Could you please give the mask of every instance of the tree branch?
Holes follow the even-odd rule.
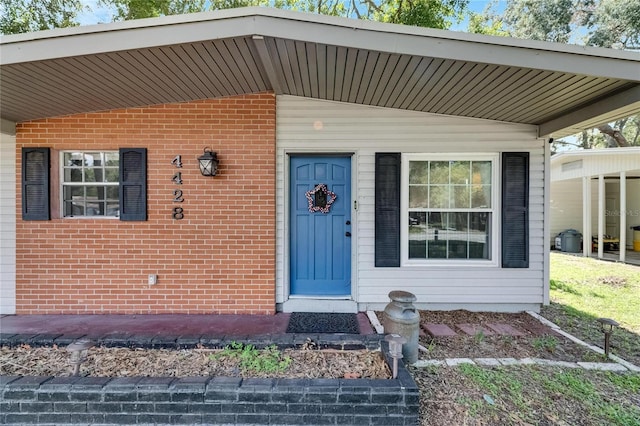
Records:
[[[606,124],[605,125],[599,126],[598,129],[601,133],[605,134],[611,138],[615,143],[619,147],[628,147],[629,145],[626,139],[622,133],[618,129],[613,129],[610,125]]]

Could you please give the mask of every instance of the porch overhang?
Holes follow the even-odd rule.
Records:
[[[536,125],[540,136],[559,137],[640,112],[640,57],[638,53],[487,36],[396,25],[254,7],[62,29],[1,37],[0,76],[0,118],[15,122],[80,113],[270,91],[281,94],[448,115]]]

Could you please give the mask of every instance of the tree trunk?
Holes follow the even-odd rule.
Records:
[[[619,147],[628,147],[629,145],[626,139],[620,131],[616,129],[614,129],[609,125],[598,126],[598,130],[604,134],[608,135],[615,143]]]

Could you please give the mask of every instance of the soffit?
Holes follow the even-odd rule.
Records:
[[[32,37],[3,37],[0,79],[2,118],[15,122],[70,114],[271,91],[281,94],[432,113],[536,125],[557,137],[564,131],[570,133],[581,125],[640,111],[640,56],[600,49],[586,51],[560,45],[505,39],[356,21],[357,27],[349,20],[249,8],[225,13],[209,13],[170,19],[134,21],[95,27],[43,32]]]

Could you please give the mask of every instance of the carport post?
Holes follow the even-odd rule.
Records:
[[[599,259],[603,259],[604,249],[604,235],[605,213],[605,184],[604,177],[601,173],[598,178],[598,244],[598,249],[597,256]]]
[[[626,256],[626,238],[627,232],[626,211],[627,207],[626,192],[626,172],[621,170],[620,175],[620,192],[619,227],[620,231],[619,240],[619,259],[621,262],[625,262]]]
[[[583,254],[585,257],[589,257],[591,253],[591,183],[590,176],[583,176],[582,180],[583,186],[582,190],[583,206],[582,210],[583,212]]]

